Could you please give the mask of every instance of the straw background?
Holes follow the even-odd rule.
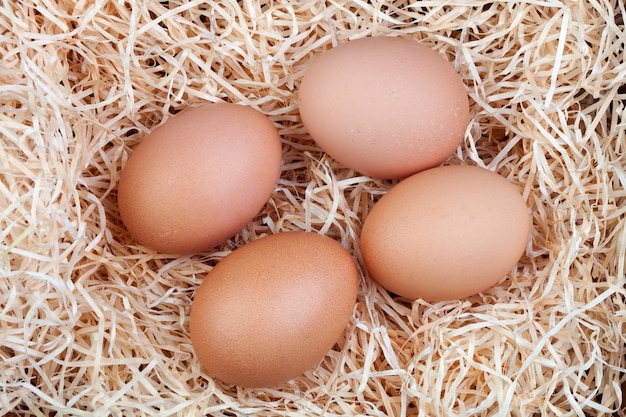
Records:
[[[0,10],[0,415],[147,416],[193,415],[254,416],[596,416],[621,415],[626,349],[626,115],[624,6],[621,0],[563,1],[296,1],[4,0]],[[519,187],[533,215],[532,239],[518,266],[495,287],[469,299],[431,304],[394,298],[372,282],[364,271],[358,248],[360,228],[368,211],[393,183],[358,175],[321,152],[304,130],[297,111],[297,87],[311,59],[340,42],[371,35],[401,36],[424,42],[449,60],[463,78],[471,103],[471,118],[463,143],[447,163],[475,164],[497,172]],[[188,315],[195,289],[213,265],[238,246],[263,235],[289,230],[313,230],[337,238],[353,255],[362,273],[358,302],[343,337],[316,368],[282,386],[269,389],[240,389],[209,378],[194,358],[188,331]],[[123,165],[140,139],[181,109],[208,101],[230,101],[258,108],[273,120],[283,137],[283,165],[280,181],[265,208],[245,230],[215,250],[183,257],[155,253],[135,244],[122,226],[116,206],[116,186]]]

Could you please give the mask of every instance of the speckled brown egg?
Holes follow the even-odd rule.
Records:
[[[340,338],[353,312],[358,284],[358,273],[351,256],[336,240],[313,232],[283,232],[253,241],[237,249],[221,260],[208,274],[198,289],[192,304],[190,316],[190,335],[195,353],[208,374],[230,384],[249,387],[268,387],[277,385],[296,377],[316,365]]]
[[[321,149],[343,164],[363,174],[381,178],[403,178],[419,171],[439,165],[452,155],[462,140],[469,121],[469,101],[462,79],[450,63],[441,54],[414,40],[400,37],[378,36],[358,39],[344,42],[315,58],[305,72],[299,90],[299,109],[302,120],[308,132]]]
[[[480,292],[494,285],[508,274],[524,253],[530,234],[530,215],[519,190],[503,177],[494,172],[479,167],[454,165],[438,167],[420,172],[398,183],[374,205],[363,225],[360,244],[364,262],[371,277],[387,289],[406,298],[436,301],[463,298]]]
[[[272,122],[262,113],[250,107],[227,103],[207,104],[184,111],[170,119],[144,138],[133,151],[122,171],[118,189],[118,203],[120,214],[126,228],[137,242],[156,251],[181,254],[207,250],[222,243],[242,229],[265,205],[273,190],[279,176],[282,154],[280,137]]]

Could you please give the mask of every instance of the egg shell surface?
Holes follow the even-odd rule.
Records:
[[[425,169],[440,165],[454,152],[462,140],[469,120],[469,101],[462,79],[449,62],[437,52],[411,39],[385,36],[375,36],[344,42],[315,58],[306,71],[299,88],[299,112],[306,129],[319,147],[341,163],[365,175],[382,178],[403,178]]]
[[[118,205],[124,225],[137,242],[159,252],[182,254],[207,250],[222,243],[242,229],[264,206],[272,193],[279,176],[282,156],[281,141],[278,131],[266,116],[253,108],[229,103],[211,103],[185,110],[168,120],[144,138],[133,151],[123,169],[118,187]]]
[[[509,273],[523,255],[529,238],[531,225],[529,212],[518,189],[497,173],[479,167],[454,165],[433,168],[416,174],[398,183],[374,205],[363,225],[360,242],[363,259],[370,276],[388,290],[405,298],[432,301],[459,299],[478,293],[494,285]]]
[[[257,239],[244,245],[223,258],[208,274],[197,290],[190,313],[190,335],[195,353],[208,374],[226,383],[246,387],[271,387],[288,381],[315,366],[340,338],[353,312],[358,285],[358,272],[350,254],[334,239],[312,232],[284,232]]]

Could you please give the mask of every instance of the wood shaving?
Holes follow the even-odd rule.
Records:
[[[571,1],[352,1],[218,0],[125,1],[7,0],[0,8],[0,415],[59,416],[245,416],[594,416],[625,415],[623,400],[626,365],[626,58],[622,0]],[[394,298],[367,277],[358,246],[361,225],[370,208],[394,183],[358,175],[322,152],[308,136],[297,111],[297,87],[311,59],[343,41],[376,35],[399,36],[420,41],[442,54],[462,76],[471,100],[471,119],[462,145],[448,163],[466,163],[494,170],[519,187],[532,212],[533,236],[519,265],[493,288],[463,300],[431,304]],[[195,289],[212,267],[235,248],[261,236],[288,230],[312,230],[336,238],[352,253],[362,275],[357,305],[343,337],[315,368],[280,387],[247,390],[225,385],[207,376],[195,358],[189,339],[188,316]],[[116,205],[116,188],[122,167],[141,138],[182,109],[205,102],[227,101],[251,106],[267,114],[281,132],[284,153],[281,178],[265,208],[246,229],[216,249],[183,258],[157,254],[135,244],[122,225]]]

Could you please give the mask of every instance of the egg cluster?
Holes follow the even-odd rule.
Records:
[[[524,251],[530,234],[530,218],[522,196],[504,177],[482,168],[453,165],[442,166],[463,140],[469,117],[469,103],[462,80],[446,60],[437,53],[411,40],[393,37],[369,37],[340,44],[311,63],[299,88],[300,114],[305,127],[318,146],[342,164],[370,177],[402,180],[375,204],[363,225],[360,246],[367,273],[389,291],[409,299],[442,300],[467,297],[494,285],[517,263]],[[286,381],[314,366],[341,336],[354,308],[359,278],[352,256],[335,240],[312,232],[285,232],[258,239],[234,251],[215,266],[198,289],[190,313],[190,338],[201,364],[209,374],[225,382],[247,387],[272,386]],[[280,176],[282,139],[268,117],[248,107],[221,102],[188,109],[156,129],[135,149],[124,168],[118,188],[119,211],[126,227],[136,241],[157,251],[183,254],[212,249],[240,231],[264,207]]]

